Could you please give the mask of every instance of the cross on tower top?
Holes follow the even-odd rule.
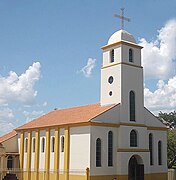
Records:
[[[124,14],[124,8],[119,9],[121,10],[121,14],[119,15],[115,14],[114,16],[120,19],[121,21],[121,28],[123,31],[124,27],[124,22],[125,20],[129,22],[131,21],[130,18],[125,17]]]

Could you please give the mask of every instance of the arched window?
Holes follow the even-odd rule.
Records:
[[[129,96],[129,102],[130,116],[130,121],[135,121],[135,95],[134,91],[130,91]]]
[[[108,166],[113,166],[113,135],[112,131],[109,131],[108,136]]]
[[[162,142],[160,140],[158,143],[158,165],[162,165]]]
[[[33,138],[32,146],[33,144],[32,148],[33,146],[33,150],[31,151],[35,152],[35,138]]]
[[[130,133],[130,147],[137,147],[137,134],[135,130],[132,130]]]
[[[99,137],[96,141],[96,167],[101,167],[101,140]]]
[[[25,151],[27,154],[28,144],[28,138],[26,138],[25,141]]]
[[[110,52],[110,61],[111,63],[114,62],[114,50],[113,48]]]
[[[8,156],[7,161],[7,169],[12,169],[13,167],[13,157],[12,156]]]
[[[42,141],[41,148],[41,152],[45,152],[45,138],[43,136]]]
[[[64,136],[62,136],[61,139],[61,152],[64,152]]]
[[[55,139],[55,137],[52,137],[51,140],[51,152],[54,152]]]
[[[131,49],[129,49],[129,62],[133,62],[133,50]]]
[[[149,144],[150,158],[150,165],[153,165],[153,137],[151,133],[149,135]]]

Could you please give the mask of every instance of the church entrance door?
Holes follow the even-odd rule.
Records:
[[[128,174],[128,180],[144,180],[144,166],[143,164],[139,164],[136,157],[134,156],[132,156],[129,161]]]

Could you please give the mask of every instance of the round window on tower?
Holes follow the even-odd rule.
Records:
[[[112,96],[112,91],[111,92],[110,90],[109,95]]]
[[[113,82],[113,77],[111,75],[108,79],[108,81],[111,85]]]

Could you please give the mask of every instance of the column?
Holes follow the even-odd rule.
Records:
[[[34,166],[35,176],[35,180],[38,180],[39,166],[39,151],[40,137],[40,131],[36,130],[35,135],[35,161],[34,159],[35,163]]]
[[[49,176],[50,164],[50,129],[47,129],[46,132],[46,145],[45,160],[45,166],[46,176],[45,180],[49,180]]]
[[[54,168],[55,176],[55,180],[58,180],[59,178],[59,148],[60,150],[59,145],[60,143],[59,142],[60,138],[59,133],[60,135],[59,130],[57,127],[55,130],[55,137],[54,152]]]
[[[27,174],[27,180],[30,180],[31,178],[31,146],[32,142],[31,144],[32,137],[32,133],[30,130],[28,133],[28,137],[27,152],[27,164],[26,168]]]
[[[23,170],[24,156],[24,132],[21,132],[20,135],[20,170],[22,171]]]
[[[65,137],[64,144],[64,168],[65,176],[65,180],[69,180],[69,151],[70,143],[69,145],[70,141],[70,137],[68,136],[70,136],[69,131],[69,127],[67,126],[64,130],[64,139]]]

